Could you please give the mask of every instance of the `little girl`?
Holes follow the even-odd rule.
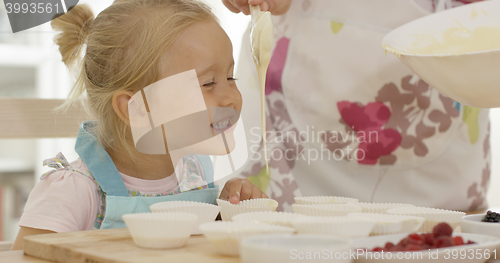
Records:
[[[86,92],[87,107],[97,121],[82,123],[75,147],[80,158],[70,164],[60,153],[53,159],[46,160],[44,164],[57,169],[44,174],[30,195],[19,224],[21,228],[12,249],[22,249],[23,236],[46,233],[76,231],[105,228],[126,227],[120,217],[124,214],[149,211],[149,205],[160,201],[187,200],[214,203],[219,193],[218,186],[213,184],[213,168],[208,156],[192,155],[185,156],[175,167],[168,150],[165,154],[145,154],[135,148],[129,120],[129,102],[133,96],[147,86],[171,76],[195,70],[197,80],[207,108],[223,107],[241,111],[242,99],[233,77],[232,44],[208,6],[194,0],[118,0],[95,18],[87,5],[77,5],[67,13],[52,21],[52,27],[61,32],[55,39],[61,53],[63,61],[68,67],[79,61],[80,75],[65,105],[70,105]],[[247,179],[230,179],[219,196],[236,204],[241,200],[268,197]],[[221,130],[224,123],[211,123],[212,130]],[[82,61],[78,60],[84,43],[86,47]]]

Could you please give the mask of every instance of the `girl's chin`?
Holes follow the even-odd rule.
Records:
[[[211,149],[211,151],[210,155],[214,155],[223,156],[228,154],[228,149],[230,154],[234,149],[235,147],[235,142],[232,131],[227,131],[225,132],[224,132],[226,140],[226,143],[224,145],[222,145],[219,143]],[[227,143],[227,147],[226,149],[226,144]]]
[[[233,125],[232,125],[225,130],[224,133],[227,135],[225,136],[229,135],[233,135],[232,134],[235,129],[236,124],[235,124]]]

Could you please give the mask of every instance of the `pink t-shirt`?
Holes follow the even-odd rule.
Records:
[[[100,196],[95,182],[90,178],[72,170],[60,170],[51,174],[37,184],[30,194],[19,223],[20,226],[62,232],[89,230],[93,229],[99,208],[100,202]],[[135,190],[153,195],[160,194],[176,189],[178,183],[175,175],[158,180],[146,180],[136,178],[120,173],[126,188]],[[74,162],[70,164],[72,168],[82,171],[89,171],[80,158]]]

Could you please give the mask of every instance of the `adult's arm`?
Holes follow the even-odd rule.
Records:
[[[222,0],[225,6],[231,11],[235,13],[243,12],[246,16],[250,14],[249,5],[260,5],[262,11],[270,11],[274,15],[281,15],[287,12],[290,7],[292,0]]]

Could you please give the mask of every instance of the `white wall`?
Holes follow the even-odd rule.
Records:
[[[491,152],[492,160],[490,181],[489,190],[487,196],[489,207],[499,207],[495,210],[500,210],[500,147],[500,108],[490,110],[491,129],[490,133],[491,143]]]
[[[238,65],[238,60],[242,41],[250,41],[242,39],[244,33],[248,26],[250,21],[250,17],[246,16],[241,13],[237,14],[231,12],[223,5],[221,0],[205,0],[212,7],[214,12],[219,19],[222,27],[226,32],[231,40],[233,45],[233,55],[235,60],[235,64]]]

